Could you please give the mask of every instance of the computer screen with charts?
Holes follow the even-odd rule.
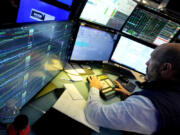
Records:
[[[179,31],[180,27],[180,25],[179,24],[157,14],[151,13],[151,12],[144,9],[137,7],[139,8],[136,8],[128,19],[126,24],[125,25],[122,30],[122,32],[133,36],[148,42],[157,45],[161,45],[161,44],[170,42],[174,37],[177,32]]]
[[[112,55],[111,60],[119,64],[123,65],[141,73],[145,74],[146,72],[146,62],[150,59],[150,55],[153,50],[153,48],[151,48],[143,44],[137,42],[133,40],[126,38],[128,37],[121,36],[121,37]]]
[[[75,43],[72,53],[71,58],[71,60],[90,61],[105,61],[109,60],[111,54],[114,46],[114,43],[117,37],[117,35],[112,33],[89,27],[81,25],[79,29],[77,37]]]
[[[136,6],[138,4],[132,0],[88,0],[80,16],[80,19],[84,20],[98,24],[112,28],[118,30],[120,30],[122,26],[125,22]]]
[[[70,53],[69,51],[72,38],[74,23],[70,22],[45,22],[47,23],[22,24],[17,26],[2,28],[0,30],[0,114],[1,112],[9,109],[9,107],[15,106],[20,109],[24,105],[38,92],[61,71],[68,60]],[[1,113],[1,118],[3,117]]]

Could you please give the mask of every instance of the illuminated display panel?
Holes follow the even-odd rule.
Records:
[[[127,22],[123,28],[122,32],[128,34],[153,44],[158,45],[159,45],[170,42],[173,37],[174,39],[175,34],[179,31],[180,27],[180,25],[177,23],[167,19],[161,16],[150,12],[140,8],[136,8],[133,12],[131,16],[128,18]]]
[[[33,3],[32,0],[21,0],[20,3],[18,14],[16,22],[18,23],[31,22],[41,21],[56,20],[60,21],[61,20],[68,20],[70,13],[70,12],[60,8],[54,6],[39,0],[33,0]]]
[[[0,29],[0,113],[7,110],[7,112],[10,106],[15,106],[21,108],[50,81],[61,71],[68,60],[70,55],[69,52],[72,36],[74,24],[70,22],[47,22],[45,23],[38,23],[26,25],[22,25],[17,27],[7,28]],[[3,115],[1,113],[0,122],[2,119]]]
[[[71,57],[71,60],[90,61],[105,61],[109,60],[109,58],[113,49],[115,38],[116,40],[116,35],[111,33],[96,29],[85,26],[80,26],[78,33],[73,50]]]
[[[80,16],[80,19],[92,22],[98,24],[102,25],[118,30],[120,30],[122,26],[125,22],[136,6],[138,4],[132,0],[88,0]]]
[[[139,43],[135,41],[122,36],[119,41],[115,49],[111,58],[111,60],[115,62],[130,68],[141,73],[145,74],[146,72],[146,62],[150,59],[150,55],[153,50],[153,49],[143,44]]]

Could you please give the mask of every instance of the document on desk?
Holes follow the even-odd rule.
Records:
[[[86,73],[79,65],[75,63],[71,63],[71,64],[75,70],[79,73],[83,73],[82,74]]]
[[[70,117],[75,120],[83,124],[97,132],[99,132],[99,127],[97,127],[88,123],[85,117],[84,110],[86,103],[86,101],[79,92],[73,84],[65,84],[65,86],[66,90],[64,92],[53,106],[53,108],[54,108],[59,111]]]
[[[77,81],[82,81],[83,79],[75,69],[68,63],[67,63],[64,69],[65,71],[66,73],[67,71],[67,75],[72,79],[70,80]]]
[[[67,73],[74,75],[79,75],[77,71],[68,63],[67,63],[64,69]]]
[[[67,75],[72,79],[70,80],[77,81],[82,81],[84,79],[80,76],[71,74],[67,73]]]

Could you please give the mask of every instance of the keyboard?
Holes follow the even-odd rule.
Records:
[[[124,88],[130,92],[133,92],[135,89],[136,88],[136,84],[133,83],[126,78],[124,77],[120,77],[115,81],[118,81]]]

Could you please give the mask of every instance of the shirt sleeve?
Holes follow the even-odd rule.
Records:
[[[150,134],[154,133],[157,129],[158,125],[158,113],[151,101],[147,98],[143,96],[138,95],[134,95],[129,97],[124,101],[121,101],[113,103],[109,105],[104,105],[101,101],[99,91],[97,88],[91,88],[90,90],[85,109],[85,115],[88,122],[97,126],[114,129],[115,130],[121,130],[134,132],[144,134]]]

